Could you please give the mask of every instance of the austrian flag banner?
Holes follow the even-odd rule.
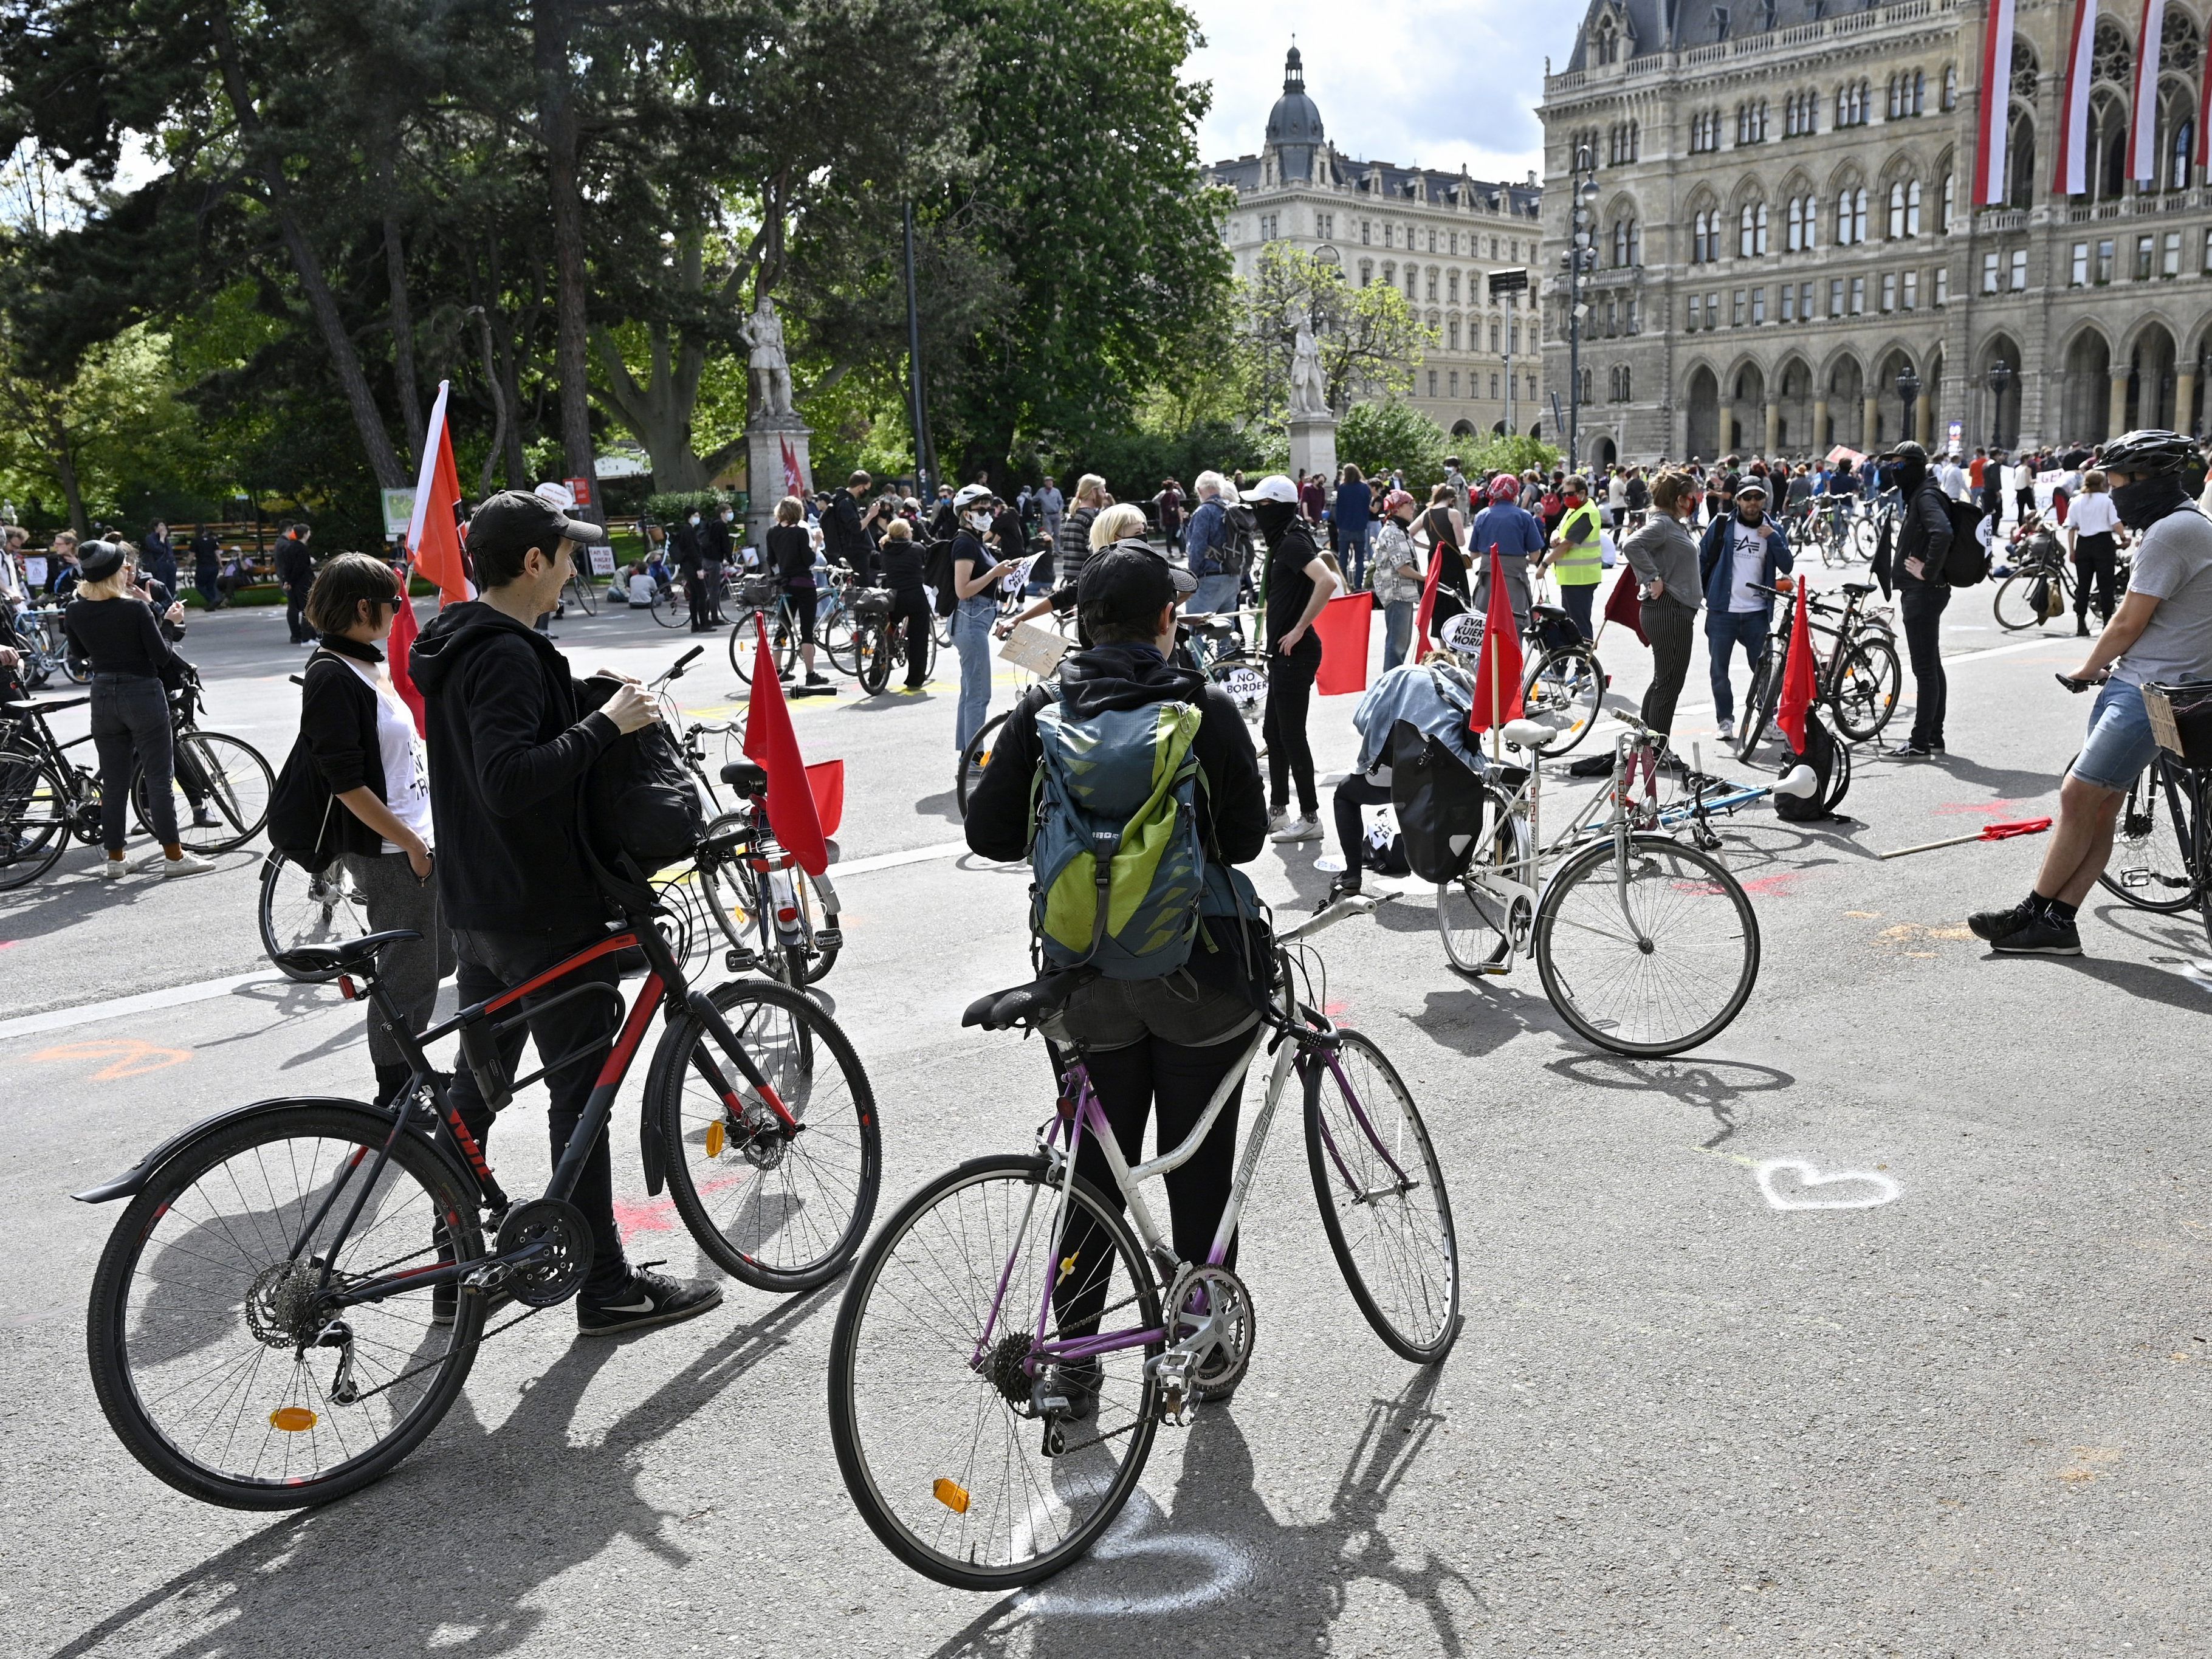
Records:
[[[2157,177],[2157,115],[2159,73],[2166,0],[2142,0],[2142,24],[2136,50],[2128,155],[2129,177],[2142,182],[2151,182]]]
[[[2098,0],[2076,0],[2067,58],[2063,67],[2062,92],[2057,144],[2057,165],[2052,187],[2057,193],[2070,196],[2087,191],[2088,109]]]
[[[1979,95],[1980,103],[1974,201],[1980,205],[2001,205],[2006,198],[2008,122],[2011,84],[2014,25],[2014,0],[1991,0],[1984,31]]]

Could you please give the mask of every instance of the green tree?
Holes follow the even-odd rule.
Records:
[[[1471,480],[1501,472],[1520,473],[1533,468],[1547,472],[1560,462],[1562,452],[1557,447],[1524,434],[1491,435],[1470,449],[1462,448],[1462,471]]]
[[[1402,397],[1413,388],[1414,372],[1439,337],[1420,323],[1403,295],[1389,284],[1350,285],[1339,266],[1279,242],[1263,247],[1252,276],[1237,283],[1238,326],[1255,388],[1254,414],[1267,425],[1279,425],[1285,416],[1296,335],[1301,322],[1313,330],[1330,407],[1341,416],[1359,399]]]
[[[1354,405],[1343,416],[1335,436],[1339,460],[1357,465],[1370,479],[1397,468],[1416,495],[1425,501],[1429,489],[1444,477],[1443,460],[1450,440],[1435,420],[1399,398],[1388,398]]]

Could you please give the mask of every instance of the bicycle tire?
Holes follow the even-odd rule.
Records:
[[[364,899],[351,888],[352,877],[340,859],[319,875],[282,852],[272,850],[265,856],[258,884],[257,921],[264,953],[286,977],[298,982],[325,982],[336,974],[309,974],[287,966],[278,958],[300,946],[337,944],[365,936],[371,930]]]
[[[884,626],[874,623],[864,623],[856,626],[854,651],[857,664],[856,675],[864,690],[872,696],[882,693],[887,685],[892,665],[891,643]]]
[[[1778,703],[1784,660],[1780,652],[1770,645],[1754,668],[1745,702],[1738,715],[1736,751],[1739,757],[1747,759],[1763,739]]]
[[[840,599],[834,602],[828,617],[817,617],[817,629],[818,643],[833,666],[847,675],[858,678],[858,659],[855,653],[856,624],[851,611]]]
[[[1626,837],[1628,855],[1647,867],[1628,872],[1648,906],[1667,896],[1644,886],[1648,872],[1681,898],[1712,896],[1697,890],[1709,884],[1728,901],[1735,930],[1732,942],[1723,931],[1713,951],[1732,951],[1736,960],[1732,980],[1715,1011],[1686,1030],[1668,1030],[1658,1035],[1624,1036],[1625,1018],[1592,1012],[1577,996],[1577,984],[1601,992],[1607,969],[1586,969],[1577,953],[1571,973],[1559,960],[1562,915],[1582,886],[1595,880],[1610,888],[1616,879],[1608,871],[1620,848],[1610,836],[1570,854],[1546,886],[1534,922],[1534,952],[1542,982],[1553,1007],[1580,1036],[1602,1048],[1632,1056],[1664,1056],[1699,1046],[1725,1029],[1748,1000],[1759,965],[1759,938],[1755,912],[1732,872],[1702,849],[1661,834],[1638,833]],[[1689,960],[1680,944],[1663,945],[1647,926],[1638,926],[1636,939],[1617,932],[1609,937],[1629,946],[1614,974],[1645,979]],[[1584,934],[1607,935],[1577,915],[1565,927],[1579,947]],[[1604,919],[1608,903],[1619,905],[1616,893],[1597,901],[1597,915]]]
[[[2038,580],[2057,584],[2063,578],[2047,570],[2030,568],[2017,570],[2001,584],[1992,599],[1992,617],[2003,631],[2014,632],[2040,628],[2049,621],[2048,616],[2039,615],[2032,597]]]
[[[755,627],[756,619],[761,613],[757,611],[749,611],[743,614],[732,624],[728,645],[728,655],[732,668],[741,684],[750,685],[750,671],[757,659],[758,640]]]
[[[230,734],[189,728],[177,734],[173,753],[172,790],[178,807],[177,829],[179,842],[186,850],[204,854],[228,852],[244,845],[260,831],[267,819],[276,781],[267,762],[252,745]],[[195,768],[193,777],[205,791],[219,823],[204,827],[192,822],[193,810],[187,791],[186,767]],[[134,814],[141,831],[154,833],[143,767],[135,773],[131,787]]]
[[[1012,711],[1006,711],[992,717],[971,738],[957,759],[956,775],[956,795],[958,808],[963,820],[971,792],[988,764],[992,747]]]
[[[1845,647],[1837,659],[1836,676],[1826,699],[1843,735],[1855,741],[1869,742],[1877,738],[1894,716],[1901,691],[1902,672],[1893,647],[1880,639],[1860,635]]]
[[[1374,1332],[1395,1353],[1417,1364],[1436,1364],[1446,1358],[1462,1327],[1455,1235],[1442,1167],[1408,1089],[1376,1044],[1358,1031],[1340,1030],[1337,1053],[1306,1068],[1305,1127],[1309,1165],[1325,1234],[1353,1300]],[[1357,1261],[1337,1199],[1354,1215],[1381,1238],[1396,1268],[1374,1282]],[[1395,1099],[1399,1133],[1391,1133],[1372,1095],[1364,1101],[1348,1078],[1355,1062]],[[1430,1206],[1407,1203],[1413,1189],[1402,1187],[1394,1196],[1400,1219],[1384,1224],[1388,1175],[1413,1181],[1416,1159],[1434,1200]],[[1444,1285],[1441,1294],[1416,1285],[1414,1255],[1426,1255],[1431,1244],[1442,1255]],[[1343,1101],[1346,1110],[1332,1123],[1328,1110],[1333,1098]],[[1429,1242],[1412,1237],[1415,1231],[1430,1232]]]
[[[656,589],[651,605],[651,613],[654,621],[662,627],[672,629],[688,626],[690,620],[689,601],[678,592],[675,584],[672,582]]]
[[[375,1150],[392,1127],[386,1115],[346,1103],[300,1103],[213,1131],[181,1149],[155,1170],[113,1227],[96,1271],[88,1307],[87,1346],[95,1395],[113,1431],[143,1466],[169,1486],[204,1502],[244,1510],[285,1510],[327,1502],[380,1479],[426,1438],[456,1399],[473,1363],[484,1309],[481,1297],[461,1294],[452,1325],[428,1323],[427,1289],[347,1309],[348,1324],[379,1329],[372,1355],[356,1354],[373,1387],[380,1367],[406,1365],[419,1351],[403,1345],[420,1309],[422,1340],[446,1344],[422,1386],[400,1382],[360,1402],[357,1437],[389,1409],[390,1428],[357,1455],[331,1419],[341,1459],[313,1476],[299,1474],[290,1463],[294,1435],[314,1435],[326,1415],[356,1409],[332,1402],[318,1374],[337,1365],[325,1348],[295,1350],[290,1366],[265,1363],[294,1346],[257,1334],[252,1320],[277,1320],[299,1270],[283,1275],[287,1212],[304,1222],[325,1143]],[[275,1474],[216,1467],[176,1443],[173,1422],[158,1419],[143,1397],[164,1353],[204,1380],[210,1346],[225,1340],[237,1354],[230,1399],[252,1390],[253,1408],[274,1400],[279,1411],[314,1400],[303,1430],[269,1424],[283,1457]],[[428,1200],[420,1206],[428,1250],[447,1248],[463,1262],[483,1256],[476,1194],[426,1139],[402,1134],[385,1170],[400,1205],[416,1203],[401,1179]],[[284,1159],[260,1158],[234,1204],[257,1224],[229,1228],[219,1183],[198,1194],[200,1179],[252,1150],[283,1145]],[[414,1238],[408,1229],[379,1238],[399,1211],[380,1201],[374,1223],[345,1240],[344,1249],[369,1244],[364,1267],[388,1272]],[[225,1221],[215,1256],[161,1241],[191,1236],[208,1224],[190,1218],[196,1201]],[[149,1247],[159,1250],[149,1293],[172,1299],[155,1319],[131,1296]],[[245,1193],[270,1194],[273,1219],[266,1224]],[[208,1290],[200,1307],[173,1301],[197,1283]],[[276,1197],[276,1185],[285,1181],[307,1188],[289,1201]],[[188,1341],[195,1313],[216,1333]],[[339,1204],[321,1224],[342,1225],[349,1206]],[[253,1413],[242,1405],[231,1439]],[[349,1154],[336,1152],[331,1174]]]
[[[1464,974],[1479,974],[1505,961],[1515,921],[1505,906],[1472,878],[1472,865],[1468,872],[1437,886],[1437,917],[1439,933],[1450,966]],[[1492,787],[1486,794],[1486,812],[1492,825],[1485,863],[1491,869],[1532,873],[1528,822],[1512,811],[1510,800]]]
[[[71,841],[68,790],[61,774],[52,763],[18,750],[0,756],[0,892],[25,886],[46,873],[60,859]]]
[[[2115,824],[2112,853],[2099,876],[2100,885],[2133,908],[2156,914],[2177,915],[2197,904],[2204,888],[2198,856],[2191,843],[2200,831],[2193,830],[2194,805],[2189,775],[2161,752],[2134,779]],[[2140,878],[2131,885],[2126,878],[2130,872],[2140,872]]]
[[[1265,662],[1245,650],[1225,653],[1207,665],[1206,678],[1228,695],[1248,726],[1257,727],[1263,722],[1267,699],[1267,671]]]
[[[679,1215],[702,1250],[726,1272],[758,1290],[792,1295],[817,1287],[842,1272],[861,1244],[873,1214],[881,1175],[880,1143],[872,1088],[859,1055],[838,1024],[803,993],[774,981],[740,979],[718,986],[706,994],[806,1133],[789,1140],[760,1126],[773,1120],[764,1109],[742,1124],[731,1121],[729,1104],[709,1086],[694,1062],[696,1045],[714,1041],[701,1021],[683,1013],[659,1041],[650,1073],[650,1110],[665,1152],[668,1187]],[[784,1237],[803,1237],[811,1254],[798,1261],[763,1259],[766,1248]],[[840,1145],[838,1169],[797,1150],[830,1142]],[[810,1208],[836,1208],[849,1200],[846,1214],[827,1218],[830,1233],[806,1217]],[[741,1097],[750,1092],[737,1066],[725,1059],[719,1067]],[[714,1212],[725,1195],[733,1196],[744,1217],[724,1222]],[[805,1169],[818,1198],[799,1198],[791,1171]],[[836,1067],[825,1113],[811,1110],[825,1095],[824,1056]],[[703,1187],[698,1171],[710,1166],[719,1173]]]
[[[1056,1190],[1042,1158],[1002,1154],[967,1161],[923,1186],[904,1203],[860,1256],[842,1300],[830,1352],[829,1403],[832,1443],[848,1492],[866,1524],[899,1560],[926,1577],[957,1589],[999,1592],[1039,1582],[1077,1561],[1113,1522],[1140,1478],[1157,1431],[1158,1382],[1138,1364],[1163,1352],[1159,1342],[1104,1355],[1096,1419],[1073,1425],[1091,1437],[1078,1451],[1121,1445],[1120,1462],[1105,1480],[1086,1484],[1079,1466],[1066,1482],[1053,1480],[1054,1459],[1023,1492],[1025,1508],[1033,1491],[1047,1506],[1073,1492],[1097,1501],[1050,1549],[1013,1559],[1016,1533],[989,1505],[976,1524],[983,1537],[962,1553],[927,1539],[900,1511],[904,1499],[934,1523],[941,1513],[967,1528],[974,1495],[957,1487],[963,1507],[955,1511],[928,1471],[942,1481],[972,1467],[988,1472],[994,1458],[951,1454],[933,1458],[944,1427],[972,1419],[1003,1426],[1004,1459],[1042,1457],[1042,1431],[1036,1418],[1019,1415],[988,1378],[965,1363],[968,1350],[981,1338],[982,1315],[994,1305],[1031,1310],[1045,1304],[1044,1281],[1023,1274],[1012,1238],[1021,1217],[1041,1213],[1049,1226]],[[873,1340],[875,1296],[890,1272],[912,1279],[921,1270],[897,1253],[939,1207],[985,1206],[985,1182],[1005,1184],[1007,1200],[1024,1199],[1019,1216],[987,1243],[969,1292],[947,1308],[979,1328],[944,1334],[927,1326],[885,1339],[889,1357],[878,1365]],[[1112,1290],[1114,1267],[1121,1266],[1135,1310],[1110,1316],[1146,1330],[1162,1327],[1161,1293],[1128,1224],[1089,1181],[1075,1176],[1067,1191],[1109,1243],[1101,1285]],[[921,1248],[915,1259],[938,1264],[976,1237],[973,1228],[953,1228],[942,1249]],[[1003,1531],[1007,1546],[1003,1565],[977,1561],[982,1544],[995,1544]],[[924,1474],[920,1483],[885,1479],[895,1456]],[[876,1384],[876,1372],[902,1360],[914,1380]],[[1000,1336],[994,1352],[1026,1344],[1024,1331]],[[877,1433],[875,1394],[886,1395],[889,1420]],[[1057,1239],[1042,1252],[1042,1272],[1054,1269]],[[1019,1536],[1036,1536],[1035,1512],[1023,1516]],[[956,1389],[961,1407],[944,1410],[940,1402]],[[1126,1364],[1138,1374],[1126,1385],[1117,1374]],[[1123,1390],[1133,1388],[1134,1404],[1124,1407]],[[899,1302],[896,1289],[884,1290],[886,1304]],[[1010,1267],[1005,1293],[998,1273]]]
[[[574,590],[574,599],[585,616],[596,616],[598,608],[597,599],[593,591],[594,579],[582,568],[572,569],[571,586]]]
[[[1559,714],[1571,723],[1557,728],[1559,736],[1537,748],[1536,753],[1547,759],[1564,756],[1577,747],[1594,727],[1601,706],[1606,683],[1603,670],[1594,651],[1587,642],[1545,651],[1530,669],[1523,685],[1524,717],[1550,723],[1547,717]]]

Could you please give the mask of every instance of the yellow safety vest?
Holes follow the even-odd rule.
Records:
[[[1553,552],[1549,563],[1561,586],[1595,585],[1602,579],[1602,559],[1599,514],[1594,503],[1587,501],[1564,517],[1558,533],[1567,541],[1567,545]],[[1577,521],[1588,517],[1588,539],[1577,543],[1571,533]]]

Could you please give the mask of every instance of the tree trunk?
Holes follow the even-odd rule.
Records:
[[[518,341],[506,315],[495,302],[504,291],[501,276],[498,236],[494,233],[487,235],[487,287],[481,303],[493,343],[498,392],[508,416],[504,430],[503,458],[508,489],[529,489],[529,471],[522,438],[523,413],[520,386],[520,362],[526,349]]]
[[[629,371],[611,334],[602,327],[592,333],[602,375],[599,388],[601,398],[648,451],[657,492],[706,489],[718,467],[696,454],[693,445],[693,417],[705,355],[702,348],[686,343],[672,343],[665,325],[654,324],[648,330],[653,360],[650,380],[641,383]]]
[[[83,500],[72,440],[57,400],[50,400],[45,413],[45,447],[64,493],[71,528],[82,540],[90,536],[90,526]]]
[[[582,201],[578,179],[578,125],[569,73],[569,15],[567,0],[533,0],[533,66],[537,79],[540,135],[545,153],[554,236],[556,324],[555,367],[560,397],[560,428],[565,464],[570,477],[592,477],[592,451],[589,420],[588,276]]]
[[[387,202],[384,220],[385,252],[390,300],[389,326],[394,343],[394,372],[398,397],[410,456],[420,457],[425,441],[424,417],[419,397],[404,244],[398,217]]]

